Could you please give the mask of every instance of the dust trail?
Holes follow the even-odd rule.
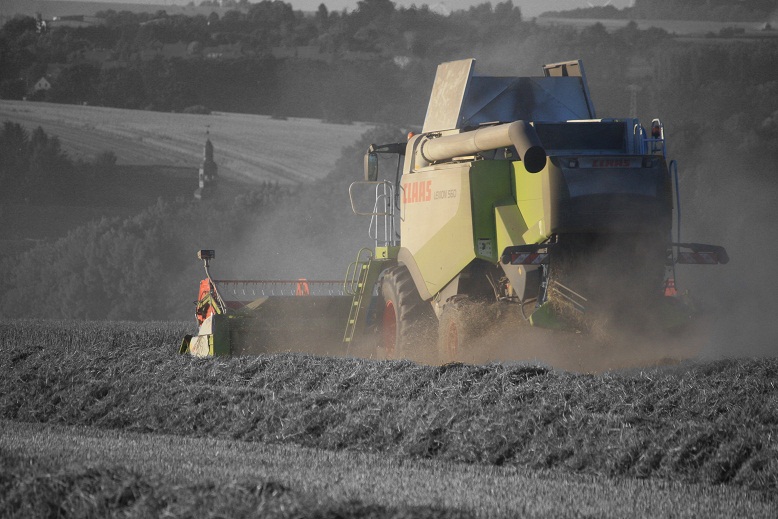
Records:
[[[539,365],[568,372],[597,374],[609,371],[675,365],[700,357],[712,339],[710,319],[700,319],[681,330],[670,333],[641,334],[616,328],[595,332],[557,331],[532,327],[519,318],[485,324],[478,334],[462,345],[457,355],[450,356],[440,353],[437,343],[437,330],[429,329],[419,335],[403,353],[390,354],[379,347],[377,333],[368,333],[353,344],[347,346],[337,339],[321,340],[312,339],[310,330],[303,325],[290,328],[285,340],[280,342],[266,343],[260,348],[246,350],[246,354],[294,352],[340,357],[352,357],[380,360],[407,360],[428,365],[439,365],[455,362],[470,364],[513,363]],[[301,340],[295,340],[295,331]]]

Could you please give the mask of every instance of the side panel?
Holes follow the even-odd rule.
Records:
[[[483,161],[473,163],[470,174],[471,184],[471,195],[473,206],[473,240],[477,258],[493,263],[497,263],[501,250],[498,250],[496,225],[495,206],[502,200],[511,195],[512,191],[510,170],[512,162],[501,160]]]
[[[403,248],[413,256],[429,293],[434,294],[441,290],[449,281],[475,258],[473,243],[472,209],[469,176],[470,163],[437,166],[414,174],[404,175],[401,181],[401,232]]]
[[[459,127],[460,114],[473,71],[475,60],[470,59],[441,63],[438,67],[423,127],[423,133],[434,131],[447,130]]]
[[[578,167],[568,167],[564,158],[552,158],[549,168],[551,212],[549,231],[553,233],[661,233],[668,236],[672,222],[672,204],[669,173],[663,160],[651,159],[650,163],[640,156],[616,156],[610,157],[581,158],[577,160]]]
[[[483,123],[508,122],[517,120],[538,121],[562,121],[574,119],[590,119],[596,117],[580,61],[549,65],[544,71],[546,77],[498,77],[474,75],[474,59],[466,59],[439,64],[437,71],[423,127],[424,133],[479,125]]]
[[[476,258],[497,264],[499,254],[496,227],[495,206],[499,201],[511,196],[510,161],[480,161],[471,163],[440,165],[425,171],[404,176],[402,182],[401,212],[402,216],[401,230],[403,247],[414,259],[429,294],[433,295],[441,290],[470,263]],[[426,292],[420,288],[420,294]]]
[[[515,200],[511,198],[499,202],[495,207],[497,251],[504,251],[506,247],[517,245],[522,245],[526,243],[523,238],[524,233],[528,230],[519,210]]]
[[[580,77],[546,77],[542,78],[530,77],[509,78],[473,76],[463,103],[459,128],[497,121],[508,122],[517,120],[536,121],[564,121],[574,119],[587,119],[591,117],[591,111],[587,99],[585,85]]]
[[[672,217],[672,204],[668,173],[664,161],[656,159],[649,165],[644,165],[643,157],[622,155],[610,157],[551,157],[544,169],[534,174],[526,171],[519,162],[513,163],[514,184],[518,209],[527,227],[522,237],[525,243],[540,243],[553,234],[588,233],[637,233],[656,232],[669,233]],[[568,165],[569,161],[575,163],[574,167]]]
[[[514,190],[519,212],[524,223],[525,230],[522,236],[523,243],[539,243],[547,239],[550,234],[550,221],[551,205],[549,197],[549,168],[553,168],[550,159],[545,168],[537,173],[530,173],[524,168],[522,162],[512,162],[512,171],[514,186]]]

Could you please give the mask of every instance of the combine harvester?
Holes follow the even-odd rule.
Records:
[[[680,242],[677,162],[667,162],[664,128],[656,118],[647,129],[636,118],[597,119],[580,60],[546,65],[543,77],[490,77],[474,75],[474,60],[468,59],[439,65],[422,132],[405,142],[371,146],[365,156],[365,180],[352,183],[349,192],[354,213],[369,216],[373,247],[362,249],[347,270],[346,281],[214,281],[207,270],[214,251],[199,251],[207,269],[197,302],[198,336],[184,338],[180,352],[206,356],[285,350],[296,344],[340,344],[344,353],[360,343],[382,358],[470,359],[463,351],[485,332],[505,324],[589,333],[602,321],[629,330],[669,333],[689,326],[695,312],[675,288],[676,264],[724,264],[729,260],[723,247]],[[396,154],[399,164],[388,180],[378,178],[378,154]],[[676,232],[673,240],[673,199],[676,203]],[[522,343],[521,335],[509,335],[508,342]]]

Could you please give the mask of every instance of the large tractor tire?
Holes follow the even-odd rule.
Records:
[[[382,279],[381,288],[383,307],[379,315],[380,323],[379,356],[392,359],[397,358],[411,358],[423,360],[424,352],[428,350],[429,333],[434,317],[431,307],[422,300],[410,274],[405,266],[400,265],[387,269]]]

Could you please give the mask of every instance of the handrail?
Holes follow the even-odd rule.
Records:
[[[374,204],[374,211],[370,212],[359,211],[356,207],[354,202],[353,191],[352,191],[355,186],[361,185],[365,185],[386,186],[393,195],[394,187],[389,181],[354,181],[349,187],[349,194],[352,210],[356,215],[365,216],[386,216],[393,215],[393,210],[381,212],[375,211],[376,207]]]
[[[637,151],[639,155],[646,155],[646,142],[645,131],[644,127],[640,124],[636,123],[633,128],[633,135],[638,136],[638,144],[641,148]]]
[[[661,152],[662,156],[666,158],[666,140],[664,137],[664,129],[660,119],[653,119],[652,125],[657,124],[660,129],[660,136],[656,138],[650,137],[646,129],[639,123],[635,124],[633,128],[633,135],[637,136],[640,147],[638,151],[639,154],[644,155],[649,153],[654,154]]]
[[[373,252],[370,248],[364,247],[359,250],[355,261],[349,264],[343,284],[343,291],[347,294],[353,296],[359,291],[359,286],[361,275],[361,270],[360,266],[369,262],[373,257]],[[363,255],[367,257],[363,259]]]
[[[352,210],[356,215],[367,216],[371,217],[368,229],[368,236],[375,241],[375,246],[393,246],[397,244],[396,231],[395,187],[390,181],[355,181],[349,187],[349,194]],[[358,186],[375,186],[374,202],[372,211],[362,211],[357,208],[354,199],[354,188]],[[383,221],[382,226],[383,233],[381,233],[381,216]]]

